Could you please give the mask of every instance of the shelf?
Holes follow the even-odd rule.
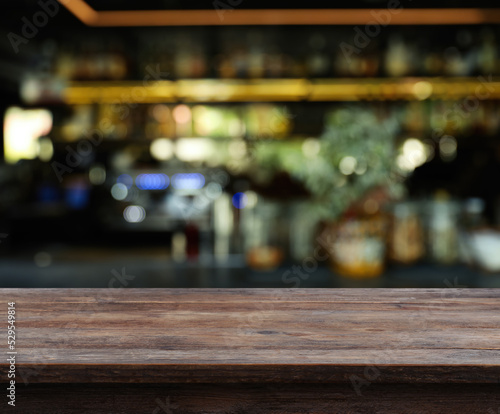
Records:
[[[70,2],[59,0],[62,4],[82,22],[89,26],[107,27],[122,26],[201,26],[243,25],[365,25],[375,18],[380,24],[379,15],[389,16],[389,20],[381,24],[401,25],[464,24],[497,24],[500,20],[500,11],[496,8],[483,9],[479,8],[423,8],[419,9],[403,8],[399,2],[389,2],[386,9],[334,9],[317,8],[305,9],[283,9],[279,8],[257,9],[234,9],[242,2],[213,2],[213,10],[141,10],[96,10],[82,0],[74,0]],[[230,18],[224,19],[224,14],[230,12]]]
[[[406,77],[407,78],[319,79],[314,80],[300,79],[219,80],[195,80],[157,81],[149,85],[139,81],[119,82],[104,81],[100,82],[72,82],[62,91],[61,98],[64,103],[71,104],[111,103],[134,104],[143,103],[194,102],[205,103],[246,102],[348,101],[368,101],[372,100],[385,101],[403,100],[407,101],[438,100],[454,100],[475,97],[480,100],[491,99],[500,99],[500,78],[474,77],[449,78],[439,77],[432,78]]]
[[[271,101],[297,101],[305,99],[310,93],[310,84],[307,80],[293,79],[281,79],[277,80],[256,80],[252,81],[228,80],[196,80],[158,81],[150,86],[140,82],[80,82],[72,83],[64,90],[62,98],[68,104],[108,103],[122,103],[126,104],[135,103],[186,102],[222,102]]]

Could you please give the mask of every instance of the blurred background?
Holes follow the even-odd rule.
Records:
[[[438,1],[413,3],[406,1],[353,0],[349,10],[339,8],[323,13],[329,2],[312,0],[292,14],[278,1],[223,0],[209,1],[147,0],[140,1],[19,0],[2,5],[0,46],[0,287],[9,287],[451,287],[500,287],[500,11],[485,1]],[[205,11],[198,15],[150,13],[112,13],[126,10]]]

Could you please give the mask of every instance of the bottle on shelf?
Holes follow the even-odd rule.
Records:
[[[443,190],[438,190],[435,194],[433,200],[427,205],[427,218],[428,222],[427,227],[427,250],[431,261],[441,264],[454,264],[458,259],[458,224],[459,206],[457,202],[451,200],[449,193]]]

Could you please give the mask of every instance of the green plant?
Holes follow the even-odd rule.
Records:
[[[276,171],[286,171],[293,177],[301,181],[313,196],[314,213],[321,219],[335,220],[343,214],[351,204],[376,187],[385,187],[392,195],[401,195],[403,188],[396,164],[396,153],[394,143],[399,126],[395,118],[379,119],[373,111],[358,105],[338,108],[327,115],[325,133],[317,140],[307,140],[303,142],[278,143],[265,143],[256,146],[256,159],[260,169]]]

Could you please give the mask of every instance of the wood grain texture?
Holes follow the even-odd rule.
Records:
[[[20,398],[16,410],[23,413],[77,414],[81,413],[104,414],[261,414],[338,414],[392,414],[497,414],[500,407],[500,386],[491,384],[474,385],[444,384],[374,384],[364,387],[360,396],[348,384],[246,384],[242,385],[234,384],[217,385],[211,384],[142,384],[134,385],[112,384],[97,385],[89,384],[34,384],[19,391]]]
[[[297,289],[222,289],[0,289],[0,296],[7,309],[7,302],[16,301],[17,365],[22,381],[26,383],[243,383],[346,383],[357,377],[376,383],[500,384],[500,290],[482,289]],[[5,370],[7,363],[1,362],[0,367]]]

